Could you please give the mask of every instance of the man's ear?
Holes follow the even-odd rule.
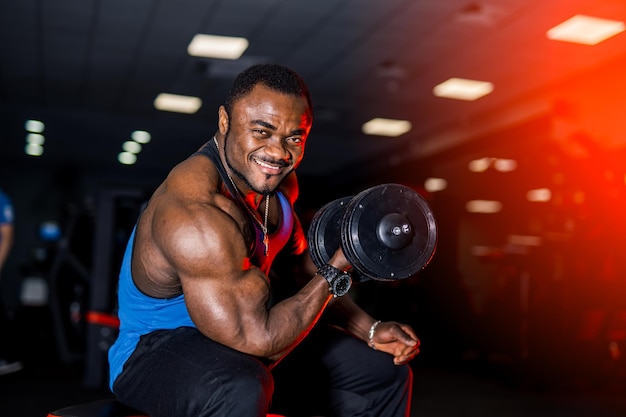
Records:
[[[224,106],[223,105],[219,107],[218,114],[218,126],[219,130],[222,135],[225,135],[228,130],[229,124],[229,117],[227,112]]]

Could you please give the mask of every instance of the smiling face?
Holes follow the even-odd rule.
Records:
[[[311,112],[305,97],[277,92],[262,84],[257,84],[250,93],[240,98],[233,104],[231,114],[228,114],[223,106],[219,108],[219,131],[224,140],[224,152],[226,164],[231,172],[245,183],[246,187],[259,194],[271,194],[289,173],[298,166],[302,159],[306,140],[311,127],[312,119]]]

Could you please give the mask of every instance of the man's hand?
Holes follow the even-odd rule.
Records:
[[[394,356],[393,362],[397,365],[403,364],[414,358],[419,352],[419,348],[420,342],[412,328],[407,325],[391,321],[389,322],[382,322],[376,327],[372,341],[375,349],[388,353]]]

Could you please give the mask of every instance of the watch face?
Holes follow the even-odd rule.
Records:
[[[337,278],[334,283],[334,294],[337,296],[341,296],[347,293],[350,288],[351,284],[351,279],[349,275],[345,274],[340,274]]]

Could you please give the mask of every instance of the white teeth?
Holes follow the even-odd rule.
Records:
[[[259,160],[255,160],[256,163],[264,167],[275,170],[276,170],[280,169],[276,167],[272,165],[271,165]]]

